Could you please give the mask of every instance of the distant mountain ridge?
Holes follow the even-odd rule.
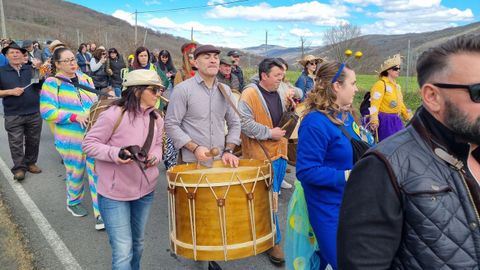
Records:
[[[384,59],[394,54],[398,53],[407,56],[408,42],[410,39],[410,47],[411,59],[415,60],[418,55],[426,49],[459,35],[468,34],[480,34],[480,21],[463,26],[447,28],[442,30],[420,33],[413,33],[398,35],[366,35],[359,37],[378,50],[374,51],[379,54],[374,56],[380,59]],[[254,47],[244,48],[244,51],[270,57],[282,57],[288,62],[292,64],[301,58],[301,47],[288,48],[276,45],[268,45],[266,52],[264,45]],[[328,55],[329,48],[326,46],[305,47],[305,54],[312,54],[322,56]],[[368,54],[363,57],[371,57]]]
[[[68,44],[75,52],[78,47],[78,38],[82,42],[88,42],[92,41],[107,48],[116,47],[122,55],[126,55],[134,52],[136,47],[134,43],[134,27],[122,20],[73,3],[59,0],[4,0],[7,34],[9,38],[23,40],[27,39],[38,40],[58,39]],[[151,50],[156,48],[169,50],[177,66],[181,65],[181,56],[180,47],[189,40],[166,33],[138,27],[137,47],[142,45],[147,31],[145,46]],[[250,62],[255,66],[262,58],[255,55],[249,55]],[[230,48],[221,48],[222,52],[226,53]]]
[[[5,10],[7,32],[9,37],[16,39],[35,39],[39,40],[52,39],[59,39],[68,44],[72,49],[76,50],[78,37],[83,42],[93,41],[108,48],[115,47],[124,55],[131,53],[135,50],[134,39],[134,27],[122,20],[73,3],[57,0],[9,0],[3,2]],[[374,55],[365,54],[364,58],[375,58],[372,62],[376,63],[363,68],[362,72],[367,73],[375,71],[373,66],[378,66],[381,60],[396,53],[407,54],[408,39],[411,43],[412,63],[416,56],[425,49],[455,36],[471,33],[480,35],[480,21],[464,26],[449,28],[437,31],[399,35],[368,35],[360,37],[374,48]],[[167,50],[172,54],[176,65],[180,66],[180,46],[189,40],[183,38],[141,27],[138,27],[138,46],[143,44],[144,36],[147,31],[145,46],[150,49],[158,48]],[[263,57],[281,57],[291,64],[295,63],[301,56],[301,48],[290,48],[274,45],[268,45],[266,52],[264,45],[242,49],[244,53],[243,66],[248,65],[254,66],[260,62]],[[324,56],[329,54],[329,48],[325,46],[305,47],[305,54],[311,54]],[[222,48],[223,53],[227,52],[230,48]],[[298,65],[292,65],[292,68],[298,67]]]

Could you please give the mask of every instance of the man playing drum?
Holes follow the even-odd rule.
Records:
[[[292,104],[293,91],[283,88],[279,89],[280,84],[284,76],[284,67],[282,63],[274,58],[266,58],[259,65],[259,82],[250,84],[246,86],[242,93],[238,106],[242,119],[242,153],[244,158],[257,159],[262,160],[271,159],[273,172],[274,212],[278,211],[275,201],[278,196],[281,184],[285,175],[287,166],[287,139],[284,137],[287,132],[280,127],[281,116],[287,109],[289,103]],[[271,262],[276,265],[280,265],[284,263],[284,257],[283,252],[280,246],[281,236],[276,212],[274,216],[277,225],[275,245],[268,254]],[[267,151],[269,156],[267,156],[263,149]],[[263,147],[258,147],[260,142]]]
[[[179,150],[179,164],[188,162],[199,162],[207,165],[212,163],[212,158],[209,154],[210,149],[217,148],[221,150],[221,154],[218,158],[232,167],[238,167],[239,159],[233,153],[234,146],[240,144],[240,138],[241,126],[240,119],[223,95],[219,88],[219,83],[216,77],[219,69],[219,56],[220,50],[211,45],[204,45],[197,48],[194,53],[195,64],[198,70],[195,76],[175,86],[165,118],[165,127],[167,134],[173,141],[174,145]],[[216,263],[210,261],[208,269],[221,269]],[[223,85],[226,94],[231,97],[232,93],[228,86]],[[228,128],[227,134],[225,134],[225,120]]]

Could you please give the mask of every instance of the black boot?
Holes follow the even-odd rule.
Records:
[[[222,270],[222,268],[214,261],[209,261],[208,266],[208,270]]]

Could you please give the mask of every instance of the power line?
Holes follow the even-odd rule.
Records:
[[[240,3],[243,2],[247,2],[251,0],[236,0],[234,1],[230,1],[228,2],[211,4],[195,6],[184,7],[168,9],[162,9],[146,11],[139,11],[131,13],[131,14],[135,14],[135,13],[139,14],[146,13],[167,12],[177,11],[193,9],[198,9],[202,8],[218,6],[222,6],[230,4]]]

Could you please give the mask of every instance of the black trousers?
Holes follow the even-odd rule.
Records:
[[[40,113],[33,113],[35,114],[11,116],[5,116],[5,128],[7,132],[11,155],[14,165],[12,169],[12,173],[18,170],[26,170],[28,165],[36,164],[38,157],[42,125],[42,119]]]

